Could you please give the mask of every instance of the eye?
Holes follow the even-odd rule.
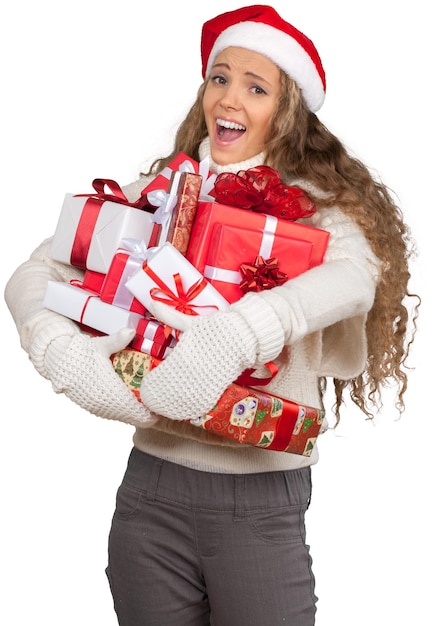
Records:
[[[251,92],[256,94],[257,95],[263,95],[268,93],[263,89],[263,88],[258,85],[253,85],[250,90]]]
[[[226,84],[227,80],[226,79],[223,75],[212,75],[211,77],[211,81],[217,84],[222,85]]]

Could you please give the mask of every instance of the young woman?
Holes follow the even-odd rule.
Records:
[[[54,388],[91,413],[135,425],[134,445],[118,495],[109,542],[108,576],[120,625],[163,624],[167,626],[230,626],[280,624],[312,626],[316,608],[311,560],[306,542],[304,517],[311,498],[311,468],[318,460],[317,446],[310,457],[258,449],[233,443],[186,423],[210,410],[226,388],[248,367],[262,372],[265,362],[274,361],[279,371],[267,387],[270,392],[313,406],[322,406],[328,378],[334,381],[335,411],[338,420],[345,391],[369,417],[380,407],[380,392],[389,378],[397,382],[397,408],[403,410],[407,380],[404,365],[411,336],[410,316],[407,306],[411,243],[403,218],[386,187],[372,177],[366,166],[352,156],[315,115],[325,100],[325,74],[314,43],[267,6],[257,4],[219,15],[203,25],[201,47],[203,83],[189,113],[177,132],[173,153],[155,163],[150,171],[123,191],[133,202],[151,179],[181,151],[198,160],[208,158],[213,173],[236,172],[264,164],[278,170],[284,183],[305,188],[318,210],[302,222],[330,231],[329,245],[322,265],[269,290],[245,295],[225,312],[191,318],[156,304],[153,313],[182,332],[178,344],[164,362],[143,378],[140,404],[115,373],[108,356],[129,344],[133,333],[125,330],[113,336],[93,338],[81,332],[76,324],[42,307],[47,281],[81,278],[80,270],[53,261],[49,255],[50,240],[44,242],[10,278],[5,295],[25,349],[40,374],[51,380]]]

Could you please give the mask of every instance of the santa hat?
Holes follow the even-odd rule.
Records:
[[[226,48],[231,46],[245,48],[264,55],[282,69],[297,83],[310,110],[316,112],[322,105],[325,97],[326,87],[325,73],[318,53],[312,41],[293,26],[283,20],[272,7],[264,5],[254,5],[221,14],[203,24],[201,40],[202,74],[204,78],[210,71],[216,56]]]

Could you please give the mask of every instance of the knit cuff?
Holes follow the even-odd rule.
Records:
[[[263,364],[277,357],[284,347],[285,339],[285,332],[275,308],[275,303],[278,298],[273,294],[268,291],[263,293],[249,293],[232,305],[230,309],[240,313],[252,330],[257,340],[257,363]]]

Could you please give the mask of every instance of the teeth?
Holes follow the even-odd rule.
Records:
[[[234,123],[235,122],[226,121],[221,119],[217,119],[216,123],[220,126],[230,129],[237,130],[245,131],[246,127],[240,124]]]

